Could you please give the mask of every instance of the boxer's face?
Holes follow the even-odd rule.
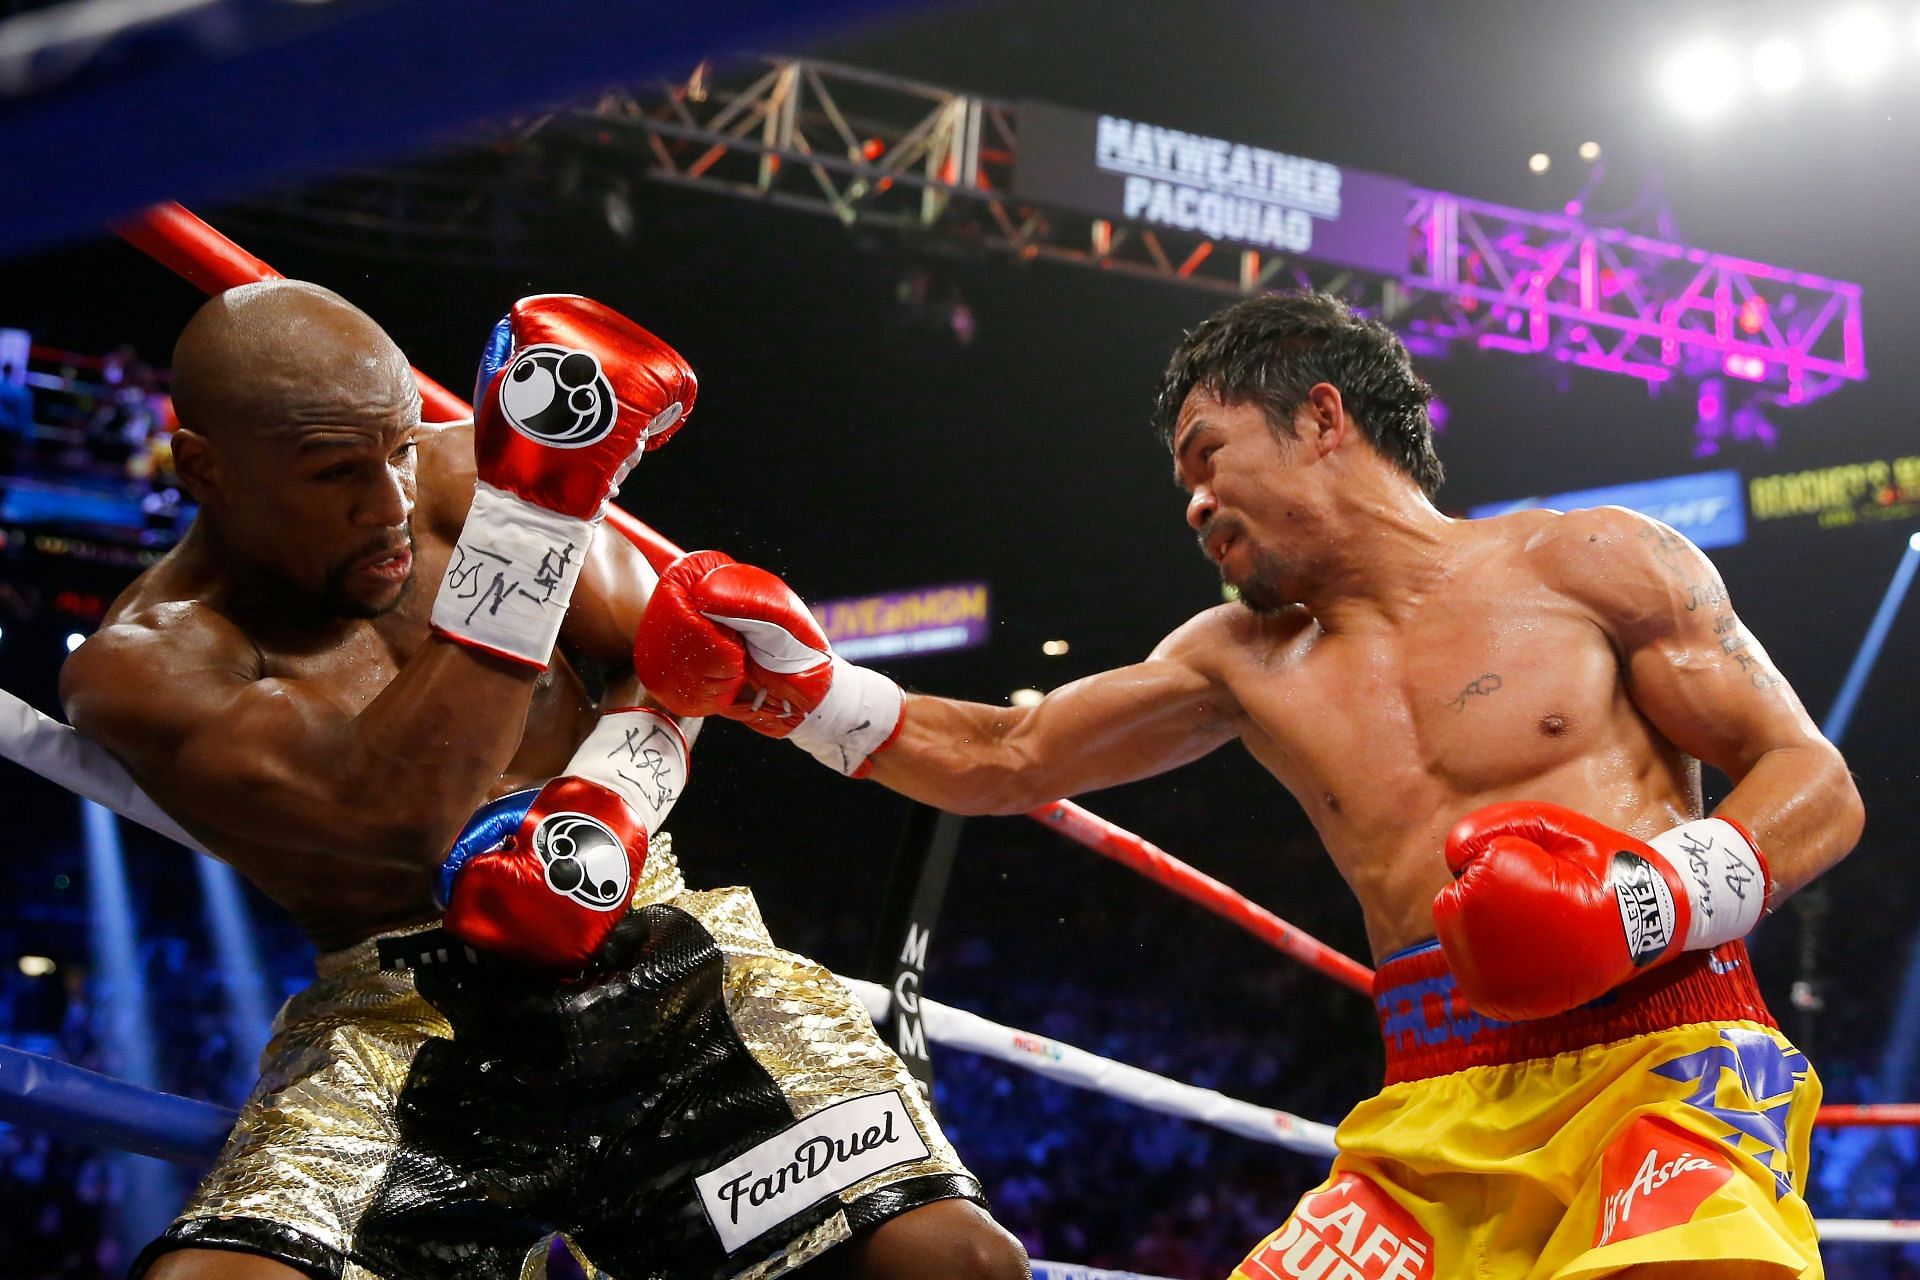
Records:
[[[1316,505],[1311,452],[1274,433],[1261,407],[1250,401],[1223,402],[1208,389],[1197,387],[1187,396],[1174,431],[1175,481],[1189,494],[1185,518],[1197,537],[1202,553],[1218,567],[1223,582],[1237,589],[1244,603],[1257,612],[1274,613],[1299,599],[1306,556],[1303,541],[1311,521],[1302,518]]]
[[[410,520],[417,494],[416,447],[418,408],[410,387],[361,389],[363,394],[312,401],[288,421],[260,425],[258,429],[227,432],[201,447],[212,456],[201,468],[210,473],[213,492],[207,498],[226,550],[251,572],[266,575],[331,617],[375,617],[399,604],[410,585],[413,561]]]

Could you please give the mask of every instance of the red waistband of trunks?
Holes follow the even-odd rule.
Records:
[[[1422,1079],[1475,1066],[1497,1065],[1530,1060],[1693,1023],[1746,1020],[1771,1027],[1776,1025],[1757,986],[1744,942],[1736,940],[1709,951],[1691,952],[1634,979],[1594,1002],[1546,1019],[1506,1023],[1473,1013],[1461,998],[1437,941],[1391,957],[1376,972],[1373,989],[1387,1057],[1386,1084]]]

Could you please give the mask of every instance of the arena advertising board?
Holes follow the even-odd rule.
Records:
[[[1838,464],[1824,467],[1754,476],[1748,483],[1749,504],[1754,521],[1810,519],[1823,529],[1886,521],[1910,521],[1920,516],[1920,456],[1904,456]]]
[[[899,592],[825,601],[810,606],[837,653],[850,661],[970,648],[984,644],[988,637],[990,594],[986,583],[964,583],[925,587]]]
[[[1468,510],[1471,517],[1493,516],[1530,508],[1570,510],[1609,505],[1625,507],[1666,523],[1704,549],[1740,544],[1746,537],[1746,518],[1741,477],[1735,470],[1720,470],[1479,505]]]
[[[1262,250],[1395,275],[1408,269],[1406,218],[1411,193],[1403,180],[1243,143],[1200,135],[1145,122],[1025,101],[1019,108],[1020,142],[1013,187],[1022,198],[1074,208],[1097,216],[1176,230]]]

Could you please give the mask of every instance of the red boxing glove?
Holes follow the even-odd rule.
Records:
[[[597,303],[567,294],[521,299],[495,329],[482,358],[475,400],[474,444],[477,478],[472,505],[434,604],[433,626],[447,637],[538,668],[546,666],[573,588],[607,504],[642,451],[662,445],[691,411],[698,388],[693,373],[679,355],[646,330]]]
[[[681,717],[705,717],[729,712],[744,686],[747,672],[746,648],[739,634],[702,616],[692,593],[708,571],[737,563],[723,552],[709,550],[685,554],[671,563],[656,582],[634,639],[634,670],[640,682],[661,705]]]
[[[562,775],[539,790],[516,793],[483,806],[468,823],[440,869],[437,888],[448,932],[473,946],[560,974],[580,971],[625,914],[647,850],[649,831],[658,829],[685,783],[688,761],[687,740],[671,719],[655,711],[637,708],[604,715]]]
[[[1481,808],[1455,825],[1446,841],[1446,858],[1456,880],[1438,892],[1432,907],[1438,940],[1468,1005],[1482,1014],[1509,1021],[1543,1018],[1591,1001],[1640,972],[1685,950],[1707,949],[1748,934],[1765,909],[1770,884],[1765,859],[1743,828],[1719,817],[1686,823],[1644,842],[1574,811],[1544,802],[1509,802]]]
[[[771,737],[786,738],[845,776],[863,777],[870,770],[872,756],[892,742],[901,720],[905,695],[891,679],[838,658],[805,603],[776,575],[715,552],[700,552],[676,560],[661,577],[636,636],[635,671],[657,699],[681,714],[721,714]]]
[[[480,480],[544,509],[583,520],[596,520],[641,452],[660,447],[683,423],[698,394],[695,376],[682,357],[652,333],[601,304],[575,295],[541,295],[520,299],[496,327],[483,354],[475,394],[475,460]]]

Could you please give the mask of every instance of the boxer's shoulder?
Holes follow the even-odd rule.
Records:
[[[150,671],[164,671],[176,667],[204,669],[210,662],[224,669],[253,672],[260,664],[260,648],[240,625],[206,600],[188,597],[137,600],[115,611],[70,657],[63,671],[63,682],[70,672],[81,679],[104,665],[140,664]]]
[[[415,529],[416,538],[423,532],[450,543],[457,537],[471,502],[476,474],[472,420],[447,423],[422,423],[414,437],[418,451]]]
[[[143,755],[142,748],[173,740],[188,718],[183,715],[215,688],[233,689],[263,678],[261,651],[237,625],[200,600],[157,601],[124,612],[95,633],[67,659],[60,673],[59,695],[69,723],[123,757]]]
[[[1263,662],[1277,646],[1291,643],[1313,624],[1312,616],[1304,606],[1294,606],[1272,614],[1259,614],[1239,604],[1227,603],[1204,610],[1171,632],[1152,652],[1155,659],[1178,661],[1210,675],[1223,678],[1231,668],[1250,658]]]
[[[1704,554],[1681,534],[1660,521],[1622,507],[1600,507],[1555,515],[1525,542],[1524,561],[1545,587],[1559,593],[1594,613],[1609,630],[1623,635],[1671,618],[1676,608],[1688,608],[1689,598],[1724,599],[1717,572]]]
[[[1539,518],[1526,530],[1521,549],[1526,558],[1544,573],[1571,579],[1584,578],[1597,568],[1617,569],[1636,566],[1651,570],[1699,554],[1683,536],[1665,524],[1625,507],[1604,506],[1565,512],[1530,512]]]

